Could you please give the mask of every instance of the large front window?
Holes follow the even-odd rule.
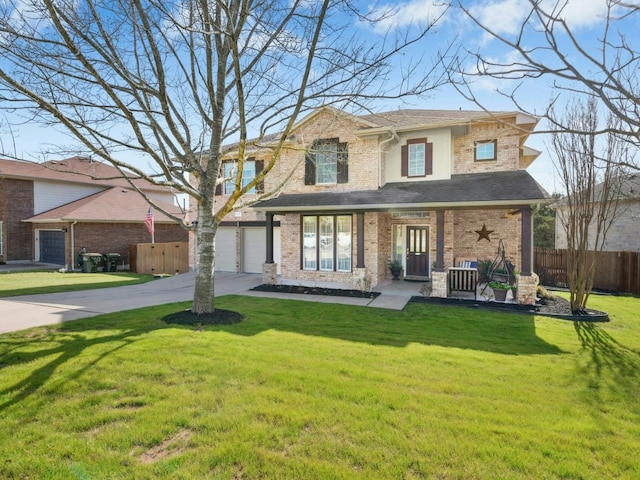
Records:
[[[351,255],[352,249],[351,216],[347,215],[336,216],[327,215],[323,216],[302,216],[302,269],[308,270],[351,272]]]

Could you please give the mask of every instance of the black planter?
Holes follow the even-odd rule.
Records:
[[[508,290],[500,289],[493,289],[494,297],[496,301],[504,302],[506,301],[506,297]]]
[[[390,268],[393,278],[393,280],[399,280],[399,274],[400,276],[402,269],[400,268],[396,268],[398,269],[391,267],[393,268]]]

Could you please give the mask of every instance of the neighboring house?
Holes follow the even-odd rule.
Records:
[[[606,235],[602,251],[625,251],[640,252],[640,175],[629,175],[622,183],[619,198],[617,213]],[[556,203],[556,249],[567,249],[566,232],[562,225],[561,221],[567,213],[568,209],[563,198]],[[594,250],[595,225],[591,225],[589,229],[589,249]],[[595,191],[597,196],[599,189],[598,184]]]
[[[5,261],[38,261],[61,265],[71,270],[76,268],[77,253],[83,248],[88,252],[120,254],[123,262],[127,265],[130,244],[152,242],[144,222],[149,206],[144,199],[114,167],[83,157],[74,157],[65,160],[37,163],[0,159],[0,260]],[[178,223],[156,210],[154,214],[156,242],[188,242],[188,234]],[[134,179],[135,185],[155,200],[168,211],[183,216],[180,210],[173,202],[173,193],[167,188],[159,187],[141,179]]]
[[[530,205],[546,201],[547,195],[526,170],[540,153],[524,145],[537,122],[535,117],[516,112],[405,110],[359,116],[354,116],[330,107],[323,107],[313,112],[296,125],[276,165],[258,191],[271,192],[288,176],[292,175],[277,196],[230,214],[218,229],[216,264],[218,270],[245,271],[263,271],[267,282],[339,285],[350,288],[373,287],[389,276],[389,264],[392,259],[401,260],[405,276],[420,280],[432,279],[434,295],[447,296],[446,271],[463,259],[494,260],[500,239],[505,243],[507,256],[525,278],[517,291],[530,303],[535,294],[535,282],[531,274],[532,238]],[[259,172],[268,149],[256,149],[251,153],[254,171]],[[233,163],[233,155],[229,153],[227,162]],[[224,184],[218,193],[225,195]]]

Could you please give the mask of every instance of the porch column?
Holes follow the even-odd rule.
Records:
[[[448,274],[445,270],[444,263],[445,235],[445,209],[436,209],[436,266],[431,275],[432,284],[431,297],[447,298],[448,294]]]
[[[364,231],[364,212],[360,212],[356,214],[357,222],[357,251],[356,268],[365,268],[364,254],[365,250]]]
[[[526,206],[521,209],[521,246],[522,250],[521,255],[521,273],[516,276],[517,285],[516,296],[517,303],[521,304],[532,305],[536,303],[537,288],[539,281],[538,276],[532,272],[532,261],[533,251],[532,247],[533,243],[532,238],[532,214],[530,206]]]
[[[521,239],[522,244],[521,261],[521,276],[530,276],[532,272],[532,214],[530,205],[522,208],[521,213]]]
[[[445,213],[444,209],[437,209],[436,212],[436,264],[435,271],[440,272],[444,272],[444,248],[445,242],[444,238],[445,234]]]
[[[277,266],[274,262],[273,257],[273,213],[266,213],[266,260],[262,267],[263,270],[262,275],[262,282],[268,285],[277,285]]]
[[[270,264],[274,264],[273,245],[273,217],[274,217],[273,213],[267,213],[266,216],[266,259],[265,263]]]

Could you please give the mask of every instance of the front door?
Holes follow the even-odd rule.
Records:
[[[424,276],[428,276],[429,271],[428,267],[429,255],[429,251],[428,228],[424,227],[415,227],[407,226],[406,249],[406,275]]]

